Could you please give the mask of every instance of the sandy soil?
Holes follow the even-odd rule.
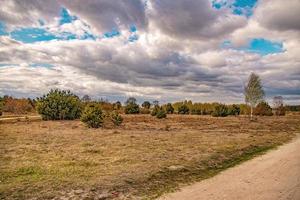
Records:
[[[242,199],[249,200],[300,200],[300,139],[299,136],[296,140],[264,155],[227,170],[214,177],[184,188],[180,191],[163,196],[161,199],[168,200],[218,200],[223,199],[238,200]]]

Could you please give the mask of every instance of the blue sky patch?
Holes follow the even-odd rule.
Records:
[[[16,40],[21,41],[25,43],[31,43],[43,41],[48,41],[56,39],[60,39],[58,37],[53,34],[48,32],[44,29],[40,28],[22,28],[14,30],[10,33],[11,37]]]
[[[103,33],[105,34],[103,35],[105,39],[106,38],[112,38],[120,35],[120,32],[116,29],[114,29],[110,32]]]
[[[255,38],[250,40],[247,46],[242,47],[238,48],[234,48],[229,40],[224,41],[221,45],[221,48],[225,48],[232,49],[240,50],[248,52],[257,53],[264,56],[265,55],[277,53],[280,53],[284,51],[282,42],[273,42],[269,40],[262,38]]]
[[[212,0],[211,3],[212,3],[212,7],[218,10],[224,7],[226,7],[231,9],[233,14],[238,15],[244,15],[248,17],[252,15],[253,13],[253,8],[256,6],[257,0],[237,0],[233,1],[227,0]]]
[[[60,25],[73,22],[74,21],[78,19],[76,16],[71,16],[67,10],[68,9],[62,8],[60,15],[60,17],[61,17],[59,22],[60,24]]]
[[[133,26],[130,26],[130,32],[132,32],[133,33],[137,31],[137,29],[135,25],[131,25]]]
[[[134,35],[129,36],[128,41],[131,42],[137,41],[139,37],[138,36],[137,34],[132,34]]]
[[[2,35],[6,35],[9,33],[6,32],[6,28],[4,23],[0,21],[0,36]]]
[[[249,46],[247,49],[247,51],[248,51],[261,54],[261,55],[265,55],[270,54],[283,52],[283,47],[282,42],[272,42],[272,41],[261,38],[255,38],[250,41]]]
[[[54,67],[54,65],[47,63],[33,63],[29,65],[32,67],[41,67],[50,68]]]

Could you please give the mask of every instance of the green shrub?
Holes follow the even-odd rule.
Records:
[[[51,90],[49,93],[38,99],[36,107],[38,112],[42,116],[43,120],[69,120],[76,119],[80,118],[81,110],[81,104],[80,99],[69,91],[61,90],[55,89],[57,90]]]
[[[104,119],[104,114],[101,109],[100,105],[96,104],[90,104],[86,106],[83,112],[81,117],[81,121],[85,123],[89,127],[94,128],[98,128],[102,126]]]
[[[195,108],[191,110],[191,114],[194,115],[201,115],[202,113],[200,109]]]
[[[160,109],[161,108],[157,105],[155,105],[151,113],[152,116],[156,116],[158,112]]]
[[[263,101],[259,103],[255,108],[253,113],[254,115],[267,116],[271,116],[273,115],[272,110],[272,109],[268,103],[264,101]]]
[[[240,107],[238,105],[234,104],[229,106],[228,107],[228,115],[235,115],[235,116],[240,114]]]
[[[166,118],[167,116],[166,111],[165,110],[161,108],[161,109],[158,110],[156,114],[156,117],[159,119]]]
[[[173,114],[174,113],[174,109],[171,103],[168,103],[166,106],[166,112],[169,114]]]
[[[189,109],[187,105],[186,104],[182,104],[182,105],[178,107],[178,114],[189,114]]]
[[[148,109],[150,108],[151,104],[149,101],[144,101],[142,105],[143,108]]]
[[[122,124],[123,120],[122,116],[117,112],[112,112],[111,115],[111,119],[114,124],[114,125],[118,126]]]
[[[212,114],[212,116],[217,117],[226,117],[228,114],[228,109],[226,105],[222,104],[217,104],[219,105],[216,105],[214,110]]]
[[[132,97],[131,97],[127,99],[125,108],[124,110],[125,114],[137,114],[140,112],[139,105],[136,103],[136,99]]]

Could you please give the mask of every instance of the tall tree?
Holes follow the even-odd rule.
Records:
[[[256,74],[255,73],[251,73],[251,74],[249,77],[248,83],[245,88],[245,102],[250,105],[251,110],[250,112],[251,120],[253,116],[253,110],[256,105],[264,99],[265,94],[263,89],[262,86],[260,77]]]

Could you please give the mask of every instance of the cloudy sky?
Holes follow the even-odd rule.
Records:
[[[18,97],[35,97],[47,92],[51,88],[69,89],[79,96],[87,94],[94,98],[103,98],[114,101],[133,96],[141,101],[147,99],[163,102],[190,99],[197,102],[212,101],[231,103],[243,102],[243,88],[251,72],[255,72],[261,76],[268,101],[276,95],[282,95],[286,103],[300,104],[300,0],[121,0],[116,1],[108,0],[0,0],[0,95],[12,95]]]

